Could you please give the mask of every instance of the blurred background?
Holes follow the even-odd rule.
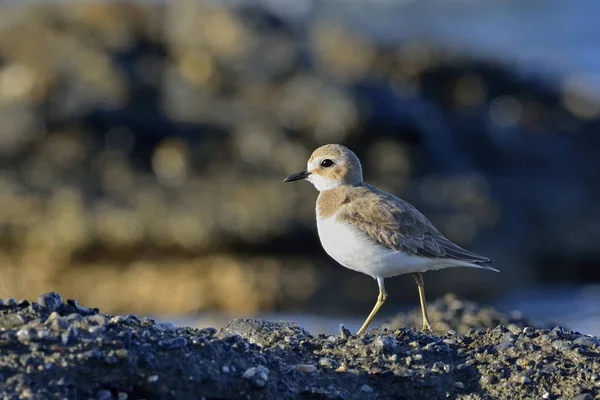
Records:
[[[469,249],[493,258],[501,274],[461,268],[426,274],[426,291],[430,300],[449,292],[506,309],[519,309],[534,318],[555,320],[586,333],[600,333],[600,27],[592,16],[600,13],[600,2],[547,0],[478,2],[466,0],[304,0],[218,1],[177,0],[124,2],[92,1],[0,1],[0,297],[34,298],[51,289],[107,312],[153,315],[168,319],[190,316],[223,322],[234,316],[270,315],[319,320],[324,330],[343,322],[357,327],[375,302],[378,287],[371,278],[343,268],[325,255],[316,236],[314,206],[317,193],[309,183],[282,184],[283,177],[303,169],[312,150],[325,143],[343,143],[362,159],[366,180],[415,204],[451,239]],[[410,276],[386,280],[389,296],[379,320],[418,304],[416,286]]]

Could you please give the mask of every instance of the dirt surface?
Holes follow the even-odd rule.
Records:
[[[37,302],[4,300],[0,306],[0,394],[1,398],[134,399],[175,398],[180,399],[246,399],[259,398],[376,399],[394,398],[401,399],[594,399],[600,396],[600,339],[559,328],[548,329],[522,326],[523,320],[513,320],[509,325],[483,329],[471,329],[463,333],[452,330],[432,335],[419,332],[411,328],[372,330],[362,335],[352,335],[343,327],[336,336],[311,335],[295,323],[240,319],[234,320],[219,331],[213,328],[195,329],[156,323],[146,318],[111,316],[80,306],[73,300],[64,301],[57,293],[49,293],[38,298]],[[433,304],[432,318],[438,314],[434,311],[451,298]],[[474,311],[467,306],[460,312],[464,316]],[[454,298],[452,308],[457,309],[459,300]],[[482,308],[478,312],[498,312]]]

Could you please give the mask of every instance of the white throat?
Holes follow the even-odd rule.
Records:
[[[312,183],[319,192],[328,190],[333,189],[341,185],[340,181],[330,179],[321,175],[316,174],[312,174],[308,176],[307,180]]]

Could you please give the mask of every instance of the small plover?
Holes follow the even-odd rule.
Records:
[[[411,273],[418,287],[424,330],[431,330],[426,308],[422,272],[452,267],[473,267],[499,271],[489,266],[491,259],[470,252],[453,243],[439,232],[425,216],[410,204],[384,191],[363,182],[362,167],[356,154],[342,145],[329,144],[315,150],[308,161],[306,170],[289,176],[283,182],[288,182],[306,179],[320,192],[316,204],[316,214],[318,233],[322,246],[329,256],[345,267],[368,275],[377,280],[379,291],[377,302],[358,332],[363,333],[387,298],[384,283],[385,278]]]

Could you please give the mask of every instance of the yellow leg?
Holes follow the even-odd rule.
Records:
[[[426,302],[424,292],[424,282],[423,277],[421,273],[413,273],[412,275],[415,280],[418,287],[418,291],[419,295],[422,314],[423,322],[423,331],[431,331],[431,326],[429,322],[426,306]]]
[[[376,303],[371,312],[364,323],[358,331],[357,334],[363,333],[367,328],[372,320],[375,316],[380,308],[387,299],[387,294],[385,290],[384,283],[384,278],[377,278],[379,289],[379,294]]]

